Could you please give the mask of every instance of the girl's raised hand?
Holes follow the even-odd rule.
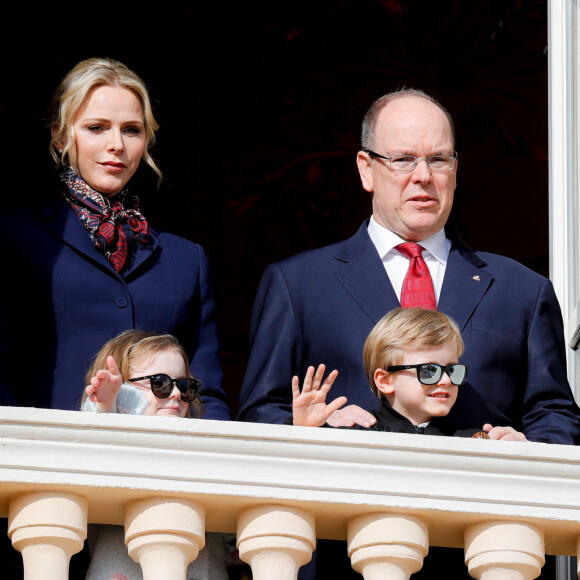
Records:
[[[91,378],[90,383],[85,390],[91,401],[95,403],[99,412],[115,412],[116,408],[116,398],[123,381],[114,357],[108,355],[107,360],[107,369],[101,369]]]

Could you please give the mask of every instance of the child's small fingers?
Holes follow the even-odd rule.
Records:
[[[314,377],[314,381],[316,385],[316,389],[318,387],[322,381],[323,376],[325,371],[325,366],[324,364],[320,364],[317,369]]]
[[[336,399],[327,405],[327,411],[329,417],[333,412],[334,412],[346,404],[347,400],[347,397],[343,396],[341,396]]]
[[[307,392],[311,390],[312,385],[312,381],[314,373],[314,368],[313,366],[309,366],[306,373],[302,390],[302,392]]]
[[[293,376],[291,385],[292,389],[293,398],[295,398],[300,395],[299,382],[299,377],[297,376]]]
[[[332,386],[338,375],[338,371],[337,370],[333,370],[328,376],[324,382],[320,390],[327,393],[330,389]]]
[[[109,355],[107,358],[107,365],[109,372],[113,375],[119,375],[120,373],[118,366],[113,356]]]

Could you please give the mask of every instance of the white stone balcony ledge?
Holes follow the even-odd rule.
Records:
[[[580,448],[569,446],[354,431],[246,423],[73,412],[41,409],[0,407],[0,517],[8,517],[13,544],[24,553],[26,579],[64,578],[70,555],[81,548],[87,522],[125,525],[130,554],[142,564],[145,580],[157,577],[143,544],[166,545],[185,553],[185,564],[198,555],[205,531],[237,532],[241,558],[251,564],[255,579],[292,578],[300,565],[308,561],[316,538],[347,540],[353,566],[367,578],[406,578],[420,567],[427,546],[465,547],[470,574],[478,579],[535,578],[543,564],[545,554],[578,555],[580,532]],[[53,576],[46,576],[50,557],[60,561]],[[59,553],[51,555],[39,548],[49,543]],[[181,579],[181,567],[173,577]]]

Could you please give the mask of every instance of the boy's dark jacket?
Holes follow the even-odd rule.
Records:
[[[372,410],[371,413],[376,419],[376,424],[368,428],[359,425],[355,425],[351,427],[339,427],[345,429],[356,429],[361,430],[406,433],[413,433],[440,436],[473,437],[475,433],[481,433],[483,425],[477,428],[459,429],[449,416],[443,417],[436,417],[431,420],[426,427],[422,427],[415,425],[405,417],[392,408],[386,399],[382,399],[380,408],[376,410]]]
[[[481,435],[482,438],[486,438],[481,427],[477,428],[458,429],[453,420],[448,417],[435,417],[424,427],[415,425],[405,417],[392,408],[386,399],[382,399],[380,409],[370,411],[372,415],[376,418],[376,423],[370,427],[364,427],[359,425],[338,427],[340,429],[351,429],[373,431],[422,434],[440,436],[473,437],[476,433]],[[285,423],[293,425],[292,415]],[[332,427],[325,423],[324,427]]]

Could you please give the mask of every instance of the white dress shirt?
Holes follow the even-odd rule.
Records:
[[[403,283],[409,266],[409,260],[395,249],[397,245],[406,241],[386,228],[382,226],[371,215],[368,228],[369,235],[381,258],[392,285],[399,300]],[[420,245],[425,248],[422,255],[429,269],[432,279],[437,303],[438,303],[451,244],[446,237],[443,228],[435,234],[421,241]]]

